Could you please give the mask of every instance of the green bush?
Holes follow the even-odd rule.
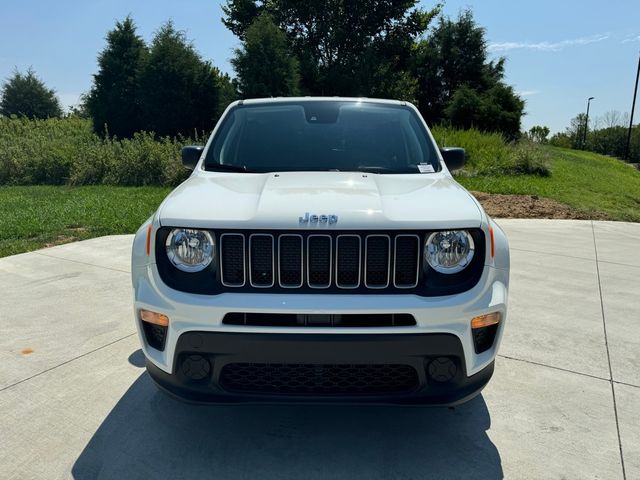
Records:
[[[180,150],[183,145],[200,141],[183,138],[166,138],[156,139],[153,134],[144,132],[135,134],[132,139],[101,138],[94,134],[90,120],[71,117],[62,119],[32,120],[0,117],[0,184],[7,185],[60,184],[81,185],[97,184],[138,186],[145,185],[158,185],[169,186],[178,184],[187,177],[188,173],[182,166],[180,160]]]
[[[503,168],[507,174],[516,175],[524,175],[528,174],[546,177],[551,175],[550,160],[550,156],[547,150],[528,140],[522,140],[514,144],[510,145],[511,159]]]
[[[204,138],[157,138],[151,133],[143,132],[137,133],[130,139],[102,138],[93,132],[90,120],[73,117],[58,119],[34,120],[0,117],[0,185],[36,185],[40,184],[61,185],[110,185],[133,186],[152,185],[175,186],[189,175],[180,163],[180,150],[183,145],[193,143],[204,143]],[[546,148],[524,140],[516,143],[507,143],[500,134],[436,127],[433,132],[440,146],[458,146],[466,149],[468,163],[459,174],[468,176],[511,175],[530,174],[547,177],[551,172]]]
[[[524,139],[517,142],[507,143],[503,136],[497,133],[485,133],[475,129],[461,130],[445,127],[433,127],[432,132],[440,147],[461,147],[466,149],[467,162],[464,168],[457,174],[469,176],[511,175],[531,174],[541,176],[547,176],[551,175],[549,156],[546,148]]]

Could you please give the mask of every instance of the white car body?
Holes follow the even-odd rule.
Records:
[[[389,395],[356,396],[358,401],[449,404],[467,400],[477,393],[490,378],[506,320],[509,276],[509,255],[506,237],[498,225],[489,218],[477,200],[455,181],[440,155],[441,171],[422,174],[383,174],[333,171],[313,172],[244,173],[205,171],[201,165],[226,114],[240,104],[236,102],[226,110],[208,142],[198,164],[189,178],[168,195],[154,214],[138,231],[133,244],[132,269],[135,322],[151,376],[167,391],[192,400],[210,400],[224,402],[278,400],[274,395],[226,394],[219,386],[207,383],[213,390],[213,395],[188,395],[179,388],[173,388],[171,379],[177,375],[177,347],[180,336],[195,332],[222,334],[242,335],[283,336],[289,341],[303,334],[307,340],[315,335],[331,343],[331,336],[347,336],[351,339],[397,336],[447,334],[459,341],[463,352],[462,366],[467,379],[484,372],[482,381],[466,389],[462,388],[428,399],[410,395]],[[172,288],[163,281],[157,263],[156,234],[161,227],[179,227],[209,230],[315,232],[386,232],[479,229],[485,239],[480,279],[468,290],[451,295],[427,296],[399,291],[368,294],[337,292],[240,291],[226,290],[214,295],[189,293]],[[230,325],[222,322],[229,312],[320,315],[371,314],[409,314],[415,318],[415,326],[355,327]],[[476,354],[470,322],[472,318],[498,312],[500,319],[493,343],[486,351]],[[163,350],[150,347],[140,316],[142,310],[161,313],[169,319]],[[427,362],[418,375],[428,391],[430,383]],[[241,104],[291,102],[287,99],[246,100]],[[287,364],[287,354],[263,359],[267,363]],[[254,354],[242,357],[249,362],[261,362],[259,343]],[[418,113],[412,105],[401,102],[371,100],[371,102],[406,106]],[[305,401],[305,396],[283,395],[285,401]],[[354,400],[353,396],[320,396],[330,400]],[[306,214],[319,216],[317,222],[300,222]],[[190,343],[196,352],[201,341],[198,333]],[[211,360],[213,377],[220,373],[215,360]],[[305,98],[298,101],[324,101],[337,99]],[[330,352],[320,363],[332,364]],[[336,215],[335,223],[320,215]],[[364,99],[338,99],[343,101],[368,102]],[[435,143],[426,125],[420,117],[430,140]],[[292,358],[294,364],[306,363],[298,358]],[[349,364],[359,361],[344,357]]]

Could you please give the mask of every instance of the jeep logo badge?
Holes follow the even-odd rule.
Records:
[[[299,224],[316,224],[318,223],[323,224],[335,224],[338,220],[338,216],[333,214],[328,215],[324,214],[319,215],[306,212],[304,216],[299,216]]]

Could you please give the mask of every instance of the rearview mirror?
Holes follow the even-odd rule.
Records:
[[[465,149],[461,148],[453,147],[448,147],[444,148],[441,148],[440,151],[447,167],[450,171],[458,170],[464,166],[466,159],[465,153]]]
[[[183,147],[181,153],[183,166],[189,170],[193,170],[196,166],[201,156],[205,146],[195,145],[191,145]]]

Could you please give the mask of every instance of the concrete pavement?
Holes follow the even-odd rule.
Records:
[[[398,478],[493,478],[640,479],[640,224],[560,220],[501,220],[512,247],[512,277],[508,323],[494,377],[481,396],[457,409],[439,409],[330,406],[315,407],[267,406],[212,407],[183,405],[158,393],[145,373],[133,322],[128,257],[132,236],[105,237],[0,259],[0,479],[212,478]]]

